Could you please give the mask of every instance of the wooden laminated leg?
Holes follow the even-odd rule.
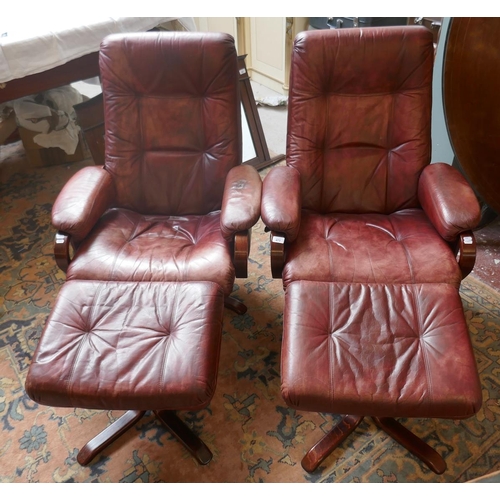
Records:
[[[432,448],[393,418],[383,417],[372,417],[375,424],[428,466],[430,470],[437,474],[443,474],[447,468],[446,463],[442,457]],[[358,416],[346,415],[339,424],[321,439],[304,457],[301,463],[304,470],[311,473],[346,439],[363,420],[364,416]]]
[[[456,244],[455,252],[458,264],[462,272],[462,279],[466,277],[472,270],[474,266],[476,258],[476,244],[475,237],[472,231],[465,231],[458,236]]]
[[[245,230],[247,231],[242,231],[235,234],[233,244],[233,263],[235,270],[235,274],[237,278],[248,278],[248,260],[250,251],[251,239],[251,230]]]
[[[247,312],[247,308],[245,304],[244,304],[238,300],[232,297],[227,297],[224,299],[224,303],[225,307],[235,312],[240,315],[242,315],[246,313]]]
[[[341,422],[337,425],[317,443],[311,448],[301,461],[301,464],[304,470],[309,473],[313,473],[322,462],[356,429],[363,419],[365,417],[361,416],[345,415]]]
[[[372,417],[375,424],[383,430],[390,436],[397,441],[404,447],[428,466],[431,470],[437,474],[443,474],[447,468],[446,463],[442,457],[432,448],[422,440],[394,419],[385,417]]]
[[[271,269],[273,278],[278,279],[282,279],[282,273],[285,262],[285,246],[286,238],[285,233],[271,232],[270,239],[270,251]]]
[[[90,441],[82,448],[77,456],[77,460],[80,465],[87,465],[104,449],[117,439],[143,417],[146,412],[144,411],[129,410],[123,415],[105,429]]]
[[[169,430],[186,448],[195,458],[201,465],[206,465],[211,461],[213,454],[203,441],[197,436],[193,432],[185,423],[181,421],[174,411],[160,410],[154,410],[157,417]]]
[[[140,411],[130,410],[123,415],[105,429],[85,445],[80,451],[77,457],[78,463],[83,466],[88,464],[104,449],[117,439],[129,429],[145,415],[146,411]],[[202,440],[195,435],[191,429],[178,418],[174,411],[156,410],[154,412],[156,416],[167,428],[188,450],[196,459],[200,464],[205,465],[209,463],[213,456],[209,449]]]

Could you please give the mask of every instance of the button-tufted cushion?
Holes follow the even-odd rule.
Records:
[[[342,414],[396,417],[465,418],[477,413],[481,405],[481,388],[459,294],[453,286],[445,284],[391,285],[299,282],[290,283],[286,290],[282,355],[282,394],[288,405],[301,410]]]
[[[229,251],[229,243],[223,238],[220,228],[220,211],[202,216],[171,217],[142,215],[125,209],[112,209],[107,212],[79,248],[67,272],[67,280],[79,279],[121,281],[212,281],[220,285],[227,296],[231,293],[235,274]]]
[[[138,283],[71,281],[63,285],[40,340],[27,376],[26,389],[31,399],[42,404],[52,406],[110,409],[160,410],[200,409],[209,403],[215,391],[222,331],[223,293],[215,283]]]
[[[102,42],[100,52],[100,69],[104,100],[105,124],[105,168],[113,176],[118,206],[147,214],[166,214],[170,215],[201,214],[220,209],[226,175],[230,169],[241,163],[241,128],[237,60],[233,37],[220,33],[153,32],[111,35]]]
[[[301,172],[303,207],[323,213],[334,212],[374,212],[387,213],[418,206],[417,189],[420,172],[430,161],[431,90],[434,55],[432,32],[422,26],[398,26],[379,28],[361,28],[307,31],[298,35],[294,43],[290,81],[287,146],[287,165],[294,167]]]
[[[378,214],[320,214],[303,211],[299,234],[297,238],[288,248],[283,275],[284,286],[295,280],[331,281],[351,283],[451,283],[458,289],[462,277],[454,255],[447,243],[440,237],[421,209],[406,209],[390,215]]]

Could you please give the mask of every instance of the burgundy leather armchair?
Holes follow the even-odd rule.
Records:
[[[291,75],[287,140],[287,165],[272,168],[263,183],[262,218],[272,235],[273,276],[282,277],[285,285],[295,280],[327,278],[332,281],[363,282],[445,281],[457,285],[472,269],[473,235],[470,231],[477,226],[479,205],[473,192],[461,174],[449,165],[441,163],[429,165],[431,149],[431,91],[433,56],[427,32],[416,27],[418,34],[406,43],[384,34],[394,32],[389,28],[362,29],[374,42],[364,56],[359,56],[358,31],[334,30],[321,31],[316,35],[301,35],[295,42]],[[407,242],[387,246],[396,233],[399,240]],[[458,265],[453,252],[460,248]]]
[[[271,236],[271,264],[273,277],[282,279],[286,294],[282,356],[282,394],[288,405],[302,410],[347,414],[329,439],[306,456],[302,466],[310,472],[361,422],[357,415],[369,415],[416,454],[425,455],[434,471],[441,474],[446,466],[428,450],[423,452],[416,436],[409,437],[393,417],[424,417],[467,418],[479,409],[481,400],[478,380],[458,293],[461,280],[471,271],[476,256],[473,230],[480,220],[480,207],[472,190],[459,172],[445,163],[431,164],[431,94],[434,49],[431,32],[422,27],[395,27],[313,31],[299,34],[293,46],[287,133],[287,164],[273,168],[263,181],[261,216]],[[448,362],[443,358],[430,362],[459,329],[461,338],[447,350],[461,347],[467,372],[459,392],[431,390],[429,386],[446,378],[453,381],[454,373],[439,372],[439,366]],[[432,338],[433,328],[440,334],[439,347]],[[456,330],[448,321],[453,314]]]
[[[209,405],[216,388],[224,305],[243,315],[247,307],[230,297],[236,277],[246,277],[251,229],[260,216],[262,179],[253,166],[240,164],[242,147],[237,57],[233,38],[226,34],[162,33],[112,35],[101,43],[100,64],[105,116],[105,165],[83,168],[69,180],[53,205],[52,222],[56,229],[55,248],[56,261],[67,274],[33,356],[25,386],[27,394],[38,403],[51,406],[128,410],[81,449],[76,460],[85,466],[150,410],[202,465],[209,463],[213,455],[208,447],[175,413],[181,410],[198,410]]]
[[[253,167],[241,164],[241,134],[237,58],[232,38],[215,34],[186,35],[182,33],[149,33],[123,36],[110,36],[101,44],[100,67],[105,109],[105,165],[83,168],[66,184],[53,206],[52,223],[58,231],[55,242],[55,253],[58,264],[67,274],[67,280],[162,281],[213,281],[223,288],[227,305],[244,314],[245,306],[230,297],[235,277],[246,277],[251,228],[260,217],[261,178]]]

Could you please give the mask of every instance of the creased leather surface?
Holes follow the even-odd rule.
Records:
[[[220,211],[203,216],[170,217],[141,215],[126,209],[111,209],[103,216],[94,229],[78,249],[74,259],[68,268],[67,279],[117,281],[212,281],[220,285],[227,295],[231,294],[235,273],[229,251],[229,243],[222,237],[220,229]]]
[[[252,228],[259,221],[262,187],[262,181],[260,176],[256,169],[250,165],[240,165],[230,170],[226,179],[221,210],[221,230],[224,238],[231,240],[236,232],[244,231]]]
[[[454,255],[447,243],[440,237],[421,209],[406,209],[390,215],[378,214],[319,214],[303,210],[299,236],[288,248],[283,273],[283,281],[285,286],[296,280],[331,281],[350,283],[449,283],[459,288],[462,276]]]
[[[264,180],[263,185],[261,216],[263,221],[270,230],[283,233],[286,235],[288,242],[293,242],[296,238],[299,231],[301,219],[301,177],[298,170],[284,166],[276,166],[267,174]]]
[[[118,207],[127,208],[143,213],[170,215],[203,214],[220,209],[226,175],[231,168],[241,163],[241,127],[237,59],[233,38],[228,34],[206,33],[161,32],[112,35],[101,42],[100,67],[105,109],[105,163],[115,182]]]
[[[233,37],[224,34],[208,33],[157,32],[113,35],[102,41],[100,63],[104,99],[106,146],[105,170],[114,187],[114,203],[79,246],[67,274],[68,279],[135,281],[212,281],[219,284],[227,295],[231,293],[235,275],[234,267],[231,261],[230,246],[221,233],[220,212],[226,179],[231,170],[241,164],[241,125],[237,58]],[[247,209],[245,224],[255,223],[259,216],[261,180],[257,172],[253,172],[258,184],[248,197],[257,196],[253,204],[226,213],[226,237],[232,223],[240,224],[243,212]],[[84,226],[88,231],[97,221],[93,213]],[[238,173],[246,172],[249,183],[250,176],[245,167],[240,167]],[[94,213],[102,206],[96,202]]]
[[[281,376],[283,397],[289,406],[305,411],[378,416],[409,417],[464,418],[474,415],[481,407],[481,388],[459,294],[453,286],[444,284],[394,285],[349,284],[306,282],[294,282],[286,288]]]
[[[90,166],[78,171],[66,184],[58,196],[52,208],[52,224],[56,229],[69,234],[78,242],[85,238],[100,217],[113,203],[115,194],[112,178],[108,172],[99,166]]]
[[[417,188],[420,172],[430,162],[431,91],[433,60],[433,46],[432,33],[424,27],[399,27],[390,27],[308,31],[298,35],[293,48],[290,83],[287,143],[287,164],[300,171],[302,180],[302,207],[323,213],[334,212],[374,212],[387,213],[418,206]]]
[[[473,191],[462,174],[452,166],[444,163],[436,163],[428,166],[423,170],[419,182],[418,196],[422,207],[438,232],[445,240],[454,241],[458,234],[466,230],[472,230],[476,228],[481,218],[481,210],[477,199]]]
[[[73,281],[64,283],[40,340],[27,376],[26,389],[29,396],[38,403],[50,406],[73,407],[99,409],[135,409],[139,410],[162,409],[200,409],[209,403],[215,391],[222,331],[223,295],[220,287],[212,283],[135,283]]]

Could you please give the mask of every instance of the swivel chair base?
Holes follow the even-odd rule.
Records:
[[[85,445],[80,451],[77,456],[78,463],[83,466],[88,465],[103,450],[122,435],[145,415],[146,411],[141,411],[129,410]],[[154,410],[156,416],[165,426],[185,447],[201,465],[205,465],[209,463],[213,456],[210,450],[202,440],[197,436],[193,432],[185,423],[181,421],[174,411],[160,410]]]
[[[433,449],[422,440],[398,422],[393,418],[383,417],[371,417],[375,424],[428,466],[435,474],[443,474],[447,468],[446,463],[442,457]],[[322,462],[355,430],[365,417],[363,416],[346,415],[340,423],[311,448],[301,461],[301,465],[306,472],[313,473]]]

